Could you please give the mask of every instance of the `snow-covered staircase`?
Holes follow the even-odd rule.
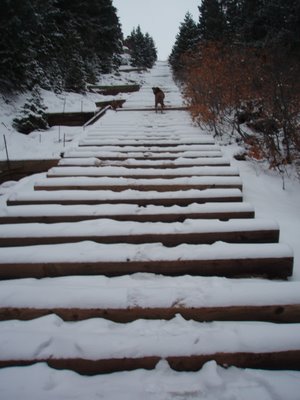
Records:
[[[172,111],[156,115],[153,111],[111,112],[86,131],[78,145],[67,151],[57,167],[50,169],[45,177],[38,177],[31,189],[12,194],[0,216],[0,330],[0,367],[23,366],[44,361],[54,368],[71,369],[83,374],[95,374],[140,368],[153,369],[161,359],[166,359],[175,370],[199,370],[206,361],[213,359],[223,365],[276,369],[300,369],[300,283],[286,281],[293,271],[293,255],[289,246],[279,241],[279,228],[276,222],[255,218],[253,206],[243,201],[242,182],[237,170],[231,167],[212,138],[190,125],[188,113],[180,110],[180,125]],[[171,81],[168,93],[176,89]],[[151,82],[142,89],[150,92]]]

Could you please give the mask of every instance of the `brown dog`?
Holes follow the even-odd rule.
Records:
[[[164,104],[165,93],[164,95],[164,93],[159,87],[152,87],[153,92],[155,96],[155,109],[156,113],[158,109],[158,105],[159,103],[161,107],[161,111],[162,113],[165,105]]]

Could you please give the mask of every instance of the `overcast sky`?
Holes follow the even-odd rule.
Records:
[[[167,60],[175,41],[176,36],[179,31],[179,26],[183,21],[186,13],[189,11],[192,15],[195,21],[198,22],[199,14],[198,7],[201,3],[201,0],[113,0],[113,4],[118,10],[117,14],[121,23],[123,33],[125,37],[130,34],[133,29],[140,25],[141,29],[144,34],[148,32],[154,41],[158,51],[158,60]]]

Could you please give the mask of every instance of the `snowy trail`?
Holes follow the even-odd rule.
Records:
[[[65,360],[76,369],[75,357],[88,363],[96,360],[95,368],[106,368],[102,358],[118,369],[122,364],[114,364],[113,359],[154,357],[153,371],[140,370],[84,377],[69,371],[55,371],[43,362],[31,366],[0,369],[0,392],[4,400],[17,399],[97,398],[164,399],[199,399],[258,398],[262,400],[282,398],[298,400],[300,385],[299,372],[250,370],[232,367],[224,369],[216,365],[215,361],[231,363],[233,358],[238,365],[275,366],[299,369],[300,341],[299,327],[300,281],[271,281],[263,279],[229,279],[222,276],[163,276],[159,273],[142,272],[114,277],[99,275],[54,277],[58,263],[76,264],[120,262],[127,264],[138,262],[145,267],[149,261],[158,264],[163,260],[182,264],[196,258],[214,266],[220,260],[226,260],[240,268],[246,258],[251,271],[251,260],[265,259],[267,268],[292,268],[293,253],[298,254],[298,249],[289,247],[288,242],[251,244],[244,236],[241,243],[184,244],[171,248],[165,247],[159,240],[163,235],[192,232],[199,235],[215,231],[278,230],[282,226],[272,219],[271,206],[266,219],[260,210],[258,219],[254,214],[256,207],[243,201],[244,180],[238,176],[245,173],[245,166],[232,161],[230,150],[215,144],[214,139],[193,125],[186,111],[169,111],[162,114],[153,112],[151,86],[161,86],[166,91],[166,107],[183,107],[183,101],[166,63],[158,63],[154,69],[146,74],[142,89],[128,97],[123,111],[111,111],[95,124],[75,136],[73,141],[65,150],[60,165],[43,174],[25,179],[7,191],[0,200],[1,238],[18,237],[22,241],[30,237],[92,235],[103,237],[120,234],[132,235],[149,233],[157,235],[158,243],[127,244],[123,243],[104,244],[86,241],[47,245],[25,245],[21,241],[19,247],[0,248],[0,269],[4,264],[21,276],[38,263],[43,279],[24,278],[0,281],[0,317],[8,320],[0,323],[0,364],[13,360],[12,365],[18,365],[18,360],[40,360],[66,367]],[[169,368],[166,359],[175,367],[179,363],[169,358],[210,355],[199,372],[177,372]],[[220,320],[223,309],[238,320],[203,322],[182,318],[189,309],[210,311],[217,306]],[[151,181],[167,185],[167,181],[192,185],[193,189],[174,191],[141,190],[141,186],[129,190],[115,191],[121,183],[146,186]],[[135,309],[147,310],[150,321],[141,317],[129,323],[116,323],[109,320],[110,310],[122,310],[129,315]],[[4,220],[17,218],[78,217],[78,221],[71,223],[64,219],[60,223],[49,220],[36,222]],[[240,185],[239,189],[212,188],[201,190],[201,181],[214,186],[218,181]],[[84,321],[76,321],[81,310],[101,309],[104,317],[83,317]],[[58,309],[70,309],[74,319],[69,323],[53,313]],[[168,321],[149,314],[156,309],[173,311]],[[48,315],[37,314],[28,321],[21,321],[23,315],[44,309]],[[86,190],[85,186],[95,181],[103,183],[103,190]],[[157,222],[130,220],[130,214],[139,217],[155,216]],[[238,316],[235,306],[245,315],[251,309],[252,316],[247,322]],[[79,190],[61,190],[66,183],[81,186]],[[162,215],[173,215],[174,221],[162,222]],[[238,212],[246,212],[249,216],[239,219]],[[251,199],[256,199],[248,187],[253,181],[246,183]],[[116,219],[118,215],[127,217],[124,221]],[[218,358],[217,353],[225,353],[225,358]],[[300,270],[297,258],[294,267]],[[195,214],[192,220],[188,218],[189,213]],[[240,353],[250,353],[242,359]]]

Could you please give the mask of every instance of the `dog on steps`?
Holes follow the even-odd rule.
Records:
[[[164,93],[159,87],[152,87],[153,92],[155,97],[155,110],[157,114],[158,108],[159,103],[161,107],[161,113],[162,113],[165,106],[164,103],[165,94]]]

